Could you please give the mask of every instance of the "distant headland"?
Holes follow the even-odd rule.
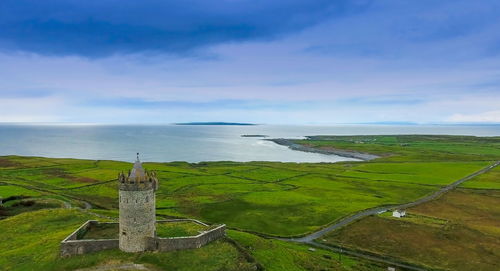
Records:
[[[248,123],[244,123],[226,122],[187,122],[185,123],[175,123],[175,125],[217,125],[242,126],[251,126],[256,125],[258,124]]]

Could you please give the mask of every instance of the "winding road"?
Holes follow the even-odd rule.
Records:
[[[382,212],[385,212],[391,209],[404,209],[416,206],[435,199],[447,192],[454,189],[462,183],[488,171],[500,165],[500,161],[496,161],[495,163],[475,172],[448,185],[429,195],[412,202],[398,205],[394,205],[374,208],[365,210],[344,218],[320,230],[299,238],[275,238],[280,240],[294,242],[304,243],[309,245],[326,249],[350,255],[384,263],[412,270],[427,270],[424,268],[417,266],[405,264],[376,256],[362,253],[346,249],[330,246],[316,242],[315,240],[333,231],[359,219]]]
[[[492,164],[452,183],[443,187],[431,194],[415,201],[403,204],[378,207],[373,208],[362,211],[343,218],[324,228],[304,236],[296,238],[288,238],[269,236],[258,234],[260,236],[273,239],[278,239],[284,241],[301,243],[320,248],[325,249],[343,254],[361,258],[386,264],[390,266],[398,267],[410,270],[416,270],[418,271],[427,270],[425,267],[399,262],[386,257],[374,255],[360,251],[356,251],[344,248],[329,245],[316,242],[315,240],[333,231],[362,218],[392,209],[404,209],[428,202],[437,198],[449,191],[454,189],[462,183],[488,171],[500,165],[500,161],[497,161]],[[19,186],[24,188],[57,195],[57,192],[28,185],[0,181],[0,184]],[[83,202],[84,206],[83,211],[88,212],[100,217],[108,219],[115,219],[110,217],[89,211],[92,207],[90,202],[68,195],[64,196],[77,201]],[[97,184],[92,184],[74,188],[58,189],[53,190],[68,190],[111,182],[116,180],[108,180],[110,181],[101,182]],[[65,201],[65,208],[72,208],[71,203]]]

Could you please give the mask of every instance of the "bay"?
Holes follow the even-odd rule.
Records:
[[[345,125],[323,126],[310,125],[292,126],[268,125],[242,126],[188,125],[93,125],[69,124],[47,125],[1,124],[0,129],[0,155],[16,155],[107,160],[134,161],[136,152],[141,153],[141,160],[161,162],[178,161],[196,162],[205,161],[242,161],[321,162],[333,162],[355,160],[334,155],[328,155],[295,151],[258,137],[242,137],[242,135],[266,135],[270,138],[302,138],[309,135],[364,135],[387,134],[438,134],[492,136],[500,136],[500,125],[479,125],[475,126],[455,125],[401,125]]]

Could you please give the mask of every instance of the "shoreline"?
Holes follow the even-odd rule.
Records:
[[[291,139],[279,138],[273,139],[262,139],[273,142],[279,145],[286,146],[293,150],[305,152],[316,153],[328,155],[335,155],[350,158],[361,159],[359,160],[367,161],[375,159],[380,157],[380,156],[368,153],[365,153],[350,151],[335,149],[321,149],[309,147],[295,143]]]

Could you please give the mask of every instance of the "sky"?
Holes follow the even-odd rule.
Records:
[[[500,1],[496,0],[289,0],[285,1],[271,0],[137,0],[1,0],[0,5],[0,122],[129,123],[154,124],[199,121],[217,121],[280,124],[394,123],[400,122],[429,123],[500,123]]]

